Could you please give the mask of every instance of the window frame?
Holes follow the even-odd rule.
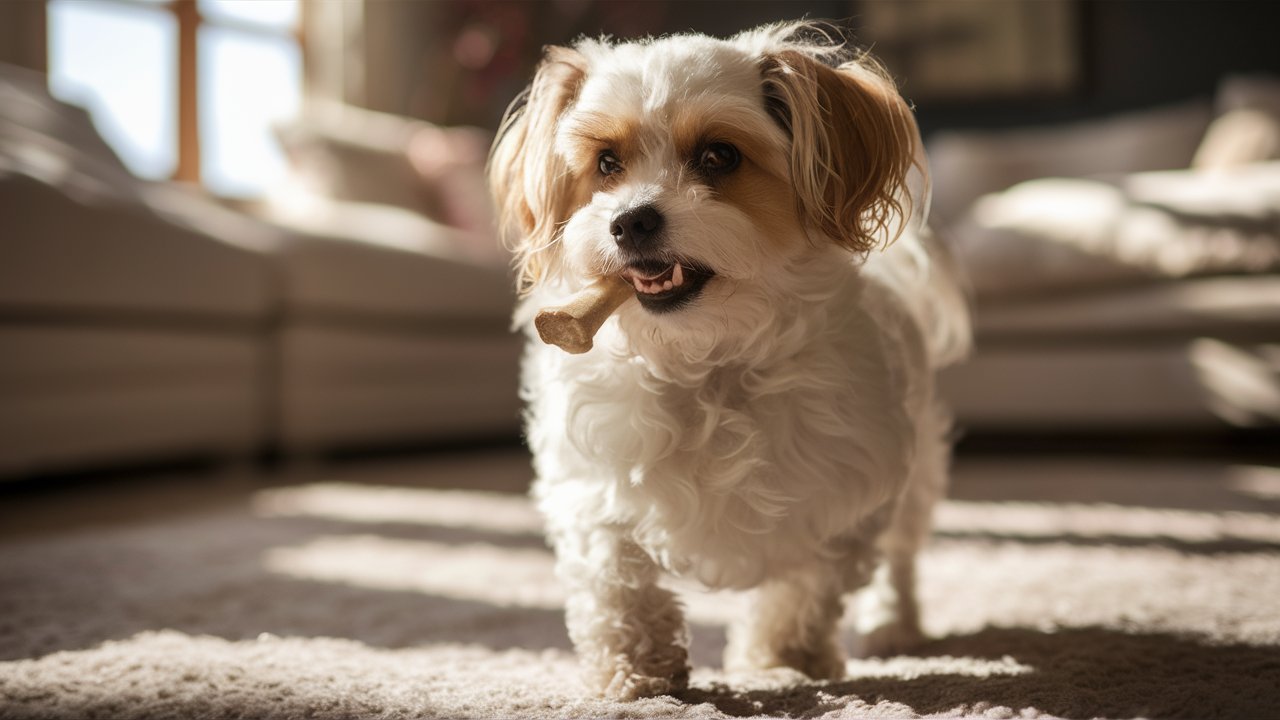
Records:
[[[292,28],[285,31],[228,18],[206,17],[200,12],[198,0],[96,0],[104,4],[173,14],[177,24],[177,77],[176,107],[169,110],[176,113],[177,143],[175,168],[169,179],[203,187],[201,170],[199,54],[198,49],[200,30],[206,25],[264,37],[289,39],[297,44],[301,60],[304,89],[306,80],[306,50],[304,30],[307,1],[298,0],[298,19]],[[47,37],[49,0],[45,0],[41,16],[43,25],[41,34],[45,38],[44,61],[46,69],[49,65]]]

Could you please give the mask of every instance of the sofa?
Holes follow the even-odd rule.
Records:
[[[514,296],[507,255],[496,239],[483,169],[490,137],[475,128],[440,128],[426,123],[337,104],[313,102],[300,118],[279,129],[280,141],[290,158],[291,174],[273,192],[259,214],[288,233],[277,257],[284,271],[285,287],[279,342],[279,442],[294,455],[340,445],[368,447],[518,435],[519,419],[517,383],[521,339],[509,331]]]
[[[296,459],[346,449],[516,436],[520,420],[516,388],[520,341],[507,330],[513,293],[505,264],[493,251],[476,252],[476,234],[391,203],[355,203],[313,194],[304,214],[263,207],[243,213],[189,188],[135,179],[97,133],[86,111],[50,98],[42,75],[0,65],[0,477],[10,478],[201,456],[236,462],[270,449]]]
[[[967,433],[1006,435],[1227,432],[1242,428],[1275,428],[1280,419],[1280,80],[1237,76],[1223,81],[1216,98],[1074,125],[995,132],[946,132],[928,139],[935,189],[935,223],[968,272],[975,312],[976,351],[970,361],[945,373],[942,385]]]

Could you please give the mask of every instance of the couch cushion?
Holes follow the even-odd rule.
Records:
[[[993,345],[1056,346],[1105,342],[1143,342],[1155,338],[1181,338],[1208,337],[1247,340],[1280,340],[1280,275],[1255,276],[1217,277],[1149,284],[1055,297],[1031,298],[983,305],[975,315],[979,354]]]
[[[954,411],[962,429],[1018,433],[1041,432],[1224,428],[1228,426],[1275,426],[1280,423],[1280,344],[1233,344],[1206,338],[1165,342],[1119,343],[1068,347],[1025,345],[984,349],[968,363],[944,370],[940,378],[941,391]]]
[[[518,363],[524,339],[509,333],[475,332],[473,328],[459,328],[456,332],[409,333],[372,327],[341,327],[305,323],[286,326],[280,333],[279,440],[287,450],[299,452],[334,446],[382,445],[464,437],[515,436],[519,427]]]
[[[24,175],[0,173],[0,216],[4,217],[4,241],[0,243],[0,309],[10,315],[23,312],[96,313],[123,311],[170,316],[194,314],[216,318],[261,320],[271,309],[272,270],[264,255],[166,220],[140,202],[124,204],[109,198],[80,196]]]
[[[0,475],[21,475],[111,463],[175,458],[193,454],[212,455],[247,454],[262,444],[266,419],[263,386],[266,375],[266,345],[248,334],[137,327],[81,327],[70,325],[0,323],[0,458]]]
[[[514,303],[513,283],[505,266],[496,266],[467,254],[468,243],[459,239],[460,231],[441,225],[412,212],[390,206],[325,202],[299,214],[276,216],[275,220],[290,232],[277,254],[283,277],[283,304],[289,315],[335,319],[351,318],[362,322],[402,320],[481,324],[493,329],[506,329]]]
[[[169,186],[146,183],[133,177],[97,133],[85,110],[54,100],[44,87],[44,76],[0,65],[0,217],[4,217],[0,247],[0,309],[9,314],[33,311],[91,313],[126,311],[168,315],[193,313],[227,318],[261,318],[270,310],[271,268],[260,252],[271,243],[265,232],[208,200]],[[209,231],[220,232],[229,242],[210,236]]]

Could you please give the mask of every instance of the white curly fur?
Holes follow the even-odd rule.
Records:
[[[719,588],[757,588],[753,612],[731,630],[726,666],[744,669],[790,666],[816,678],[840,678],[845,668],[836,630],[843,596],[878,578],[859,606],[865,652],[896,651],[920,634],[913,592],[913,556],[928,533],[930,508],[946,486],[948,420],[934,397],[933,370],[964,353],[969,332],[962,298],[922,227],[927,185],[917,131],[901,98],[865,59],[845,60],[844,49],[802,24],[768,26],[727,40],[685,35],[620,44],[589,40],[548,53],[524,106],[512,110],[491,156],[491,182],[515,244],[526,293],[515,323],[530,335],[522,385],[537,479],[533,489],[570,594],[566,621],[592,689],[609,697],[628,698],[678,691],[688,679],[687,634],[677,598],[656,583],[663,570]],[[656,315],[630,300],[599,331],[594,350],[575,356],[538,342],[531,316],[601,275],[619,273],[624,265],[608,226],[619,210],[650,202],[664,214],[671,253],[696,260],[717,273],[687,307]],[[754,171],[782,178],[794,191],[787,222],[766,230],[744,205],[722,197],[713,184],[691,171],[674,136],[689,122],[716,123],[755,140]],[[582,124],[594,116],[627,120],[631,147],[620,182],[592,185],[595,157]],[[849,99],[865,126],[842,127],[830,116],[843,91],[859,95]],[[838,235],[830,223],[853,207]]]

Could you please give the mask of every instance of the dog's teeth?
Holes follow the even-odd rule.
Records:
[[[625,276],[631,283],[637,292],[652,295],[660,294],[683,285],[685,280],[683,268],[680,263],[673,263],[669,269],[652,277],[639,274],[638,271],[628,272]]]

